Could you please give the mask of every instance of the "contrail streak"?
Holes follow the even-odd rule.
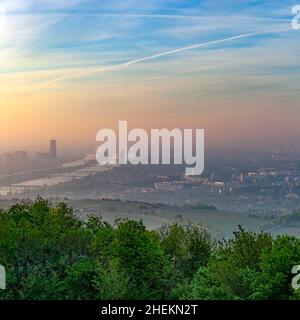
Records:
[[[157,59],[161,57],[177,54],[182,52],[213,45],[232,41],[236,40],[255,36],[261,33],[247,33],[245,34],[239,35],[226,38],[200,43],[185,47],[162,52],[157,54],[133,60],[124,63],[98,68],[92,70],[79,73],[76,73],[68,75],[53,79],[40,85],[46,86],[57,83],[62,81],[76,78],[89,76],[95,74],[111,71],[119,70],[135,64]]]
[[[102,17],[123,18],[139,18],[160,19],[178,19],[205,20],[220,19],[224,20],[224,17],[210,16],[185,15],[163,14],[113,14],[105,13],[103,14],[95,13],[94,16]],[[234,17],[228,17],[228,19],[232,20],[236,19],[241,20],[243,19],[248,20],[256,20],[280,22],[288,22],[292,19],[284,18],[260,17],[246,16],[236,16]]]
[[[223,19],[232,20],[257,20],[279,22],[290,22],[292,18],[280,18],[266,17],[246,16],[240,15],[242,16],[226,16],[228,17],[220,16],[205,16],[195,15],[173,14],[142,14],[134,13],[130,14],[124,13],[125,14],[119,13],[99,13],[95,12],[83,11],[79,12],[75,10],[68,10],[67,13],[74,15],[93,16],[91,17],[125,18],[140,19],[138,18],[153,19],[169,19],[200,20],[219,20],[217,19],[225,20]],[[41,14],[46,15],[65,15],[66,13],[65,11],[55,10],[51,11],[47,10],[49,11],[29,12],[25,13],[28,15],[37,15]]]

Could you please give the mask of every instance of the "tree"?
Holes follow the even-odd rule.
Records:
[[[165,298],[168,278],[169,266],[168,262],[160,245],[158,234],[156,232],[147,230],[141,221],[138,222],[124,219],[118,222],[114,235],[112,246],[112,256],[117,269],[125,273],[125,276],[128,280],[130,284],[127,294],[127,298],[134,299],[160,299]]]
[[[300,265],[300,239],[289,236],[278,236],[274,242],[271,251],[266,251],[262,254],[262,258],[260,264],[260,272],[253,280],[251,284],[253,292],[249,299],[285,300],[299,297],[292,287],[292,279],[294,276],[292,273],[292,268],[297,265]]]
[[[263,253],[271,252],[273,243],[272,237],[268,234],[264,233],[255,234],[240,227],[238,231],[234,233],[234,238],[219,244],[218,248],[206,267],[200,268],[191,286],[189,295],[197,299],[219,299],[223,296],[223,299],[249,299],[253,293],[253,274],[260,272],[260,265]]]
[[[198,225],[190,224],[185,226],[177,223],[170,225],[166,225],[160,230],[161,242],[162,247],[170,262],[172,267],[172,275],[169,282],[172,289],[171,297],[175,299],[179,297],[182,293],[182,290],[187,287],[187,283],[192,279],[200,267],[207,265],[212,252],[213,244],[207,229]]]

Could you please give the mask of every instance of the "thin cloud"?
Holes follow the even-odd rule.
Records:
[[[124,63],[98,68],[92,70],[84,71],[85,72],[71,74],[57,78],[51,80],[39,86],[48,86],[59,82],[76,78],[80,78],[100,73],[119,70],[128,67],[132,65],[157,59],[163,57],[172,55],[187,51],[209,46],[228,42],[245,38],[253,37],[254,36],[259,35],[259,33],[248,33],[221,39],[215,40],[196,44],[189,46],[166,51],[160,53],[145,57],[129,61]]]
[[[81,12],[71,9],[67,11],[63,10],[61,11],[57,10],[51,11],[47,11],[41,10],[37,12],[28,12],[25,14],[32,15],[38,15],[42,14],[53,15],[57,15],[69,13],[73,15],[80,15],[97,17],[110,18],[121,18],[144,19],[142,18],[149,19],[158,19],[191,20],[226,20],[224,19],[233,20],[257,20],[275,22],[290,22],[291,18],[260,17],[252,16],[242,16],[244,15],[236,16],[208,16],[176,14],[141,14],[135,13],[137,14],[117,13],[101,13],[87,12],[83,11]]]
[[[166,51],[149,56],[141,58],[128,61],[124,63],[106,66],[91,69],[76,73],[67,74],[60,77],[57,77],[29,88],[18,93],[24,93],[29,91],[33,91],[41,89],[50,87],[55,84],[61,82],[78,78],[86,77],[97,74],[101,73],[121,70],[131,66],[137,64],[161,58],[162,57],[173,55],[187,51],[219,44],[238,40],[257,36],[290,31],[290,27],[289,29],[283,29],[266,32],[247,33],[226,38],[195,44],[190,46],[175,49]]]
[[[139,18],[160,19],[178,19],[197,20],[212,19],[216,20],[217,19],[221,19],[223,20],[227,18],[226,17],[222,16],[222,17],[213,16],[213,17],[209,16],[187,15],[162,14],[111,14],[107,13],[101,14],[95,13],[97,14],[91,14],[99,17],[103,17],[130,18]],[[292,19],[282,18],[261,17],[245,16],[237,16],[235,17],[229,16],[227,17],[229,20],[236,19],[257,20],[268,21],[288,22]],[[86,13],[89,14],[91,13]]]

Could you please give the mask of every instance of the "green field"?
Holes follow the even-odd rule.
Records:
[[[268,231],[268,228],[263,228],[269,221],[261,217],[254,218],[240,213],[236,213],[218,210],[197,209],[189,207],[183,206],[182,207],[165,205],[121,201],[117,200],[69,200],[68,203],[76,212],[79,217],[83,219],[90,215],[101,215],[105,221],[113,224],[116,219],[127,218],[134,220],[142,220],[148,229],[156,229],[164,224],[171,223],[175,221],[183,223],[188,223],[190,222],[200,224],[207,227],[215,238],[219,239],[232,237],[233,232],[237,229],[238,225],[257,232],[263,229]],[[300,236],[300,227],[294,222],[290,222],[279,226],[271,227],[269,232],[275,235],[282,234],[286,234]],[[13,205],[13,201],[3,201],[0,201],[0,208],[7,209]]]
[[[254,231],[259,231],[261,226],[267,221],[261,218],[251,218],[242,214],[223,211],[206,210],[189,208],[190,207],[164,206],[160,206],[148,204],[142,204],[134,202],[129,202],[105,200],[79,200],[77,201],[70,201],[70,205],[77,210],[83,210],[80,214],[84,216],[90,214],[100,214],[106,221],[111,223],[118,218],[128,218],[136,220],[142,219],[147,228],[153,229],[160,227],[162,224],[177,221],[185,223],[191,222],[201,224],[208,227],[212,234],[217,238],[230,237],[239,224]],[[84,211],[92,208],[93,212]]]

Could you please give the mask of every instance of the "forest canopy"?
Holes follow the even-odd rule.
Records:
[[[0,290],[0,299],[11,300],[72,300],[141,299],[192,299],[215,300],[300,299],[300,292],[292,288],[292,280],[295,276],[292,272],[293,267],[300,264],[300,239],[289,236],[279,236],[275,238],[266,233],[254,233],[237,226],[237,230],[229,241],[217,242],[211,237],[207,228],[195,224],[184,225],[177,223],[166,225],[157,230],[147,230],[142,221],[124,219],[118,220],[112,226],[95,215],[84,221],[77,217],[69,206],[64,203],[53,205],[47,200],[39,198],[35,200],[16,204],[6,211],[0,211],[0,264],[6,268],[7,290]]]

